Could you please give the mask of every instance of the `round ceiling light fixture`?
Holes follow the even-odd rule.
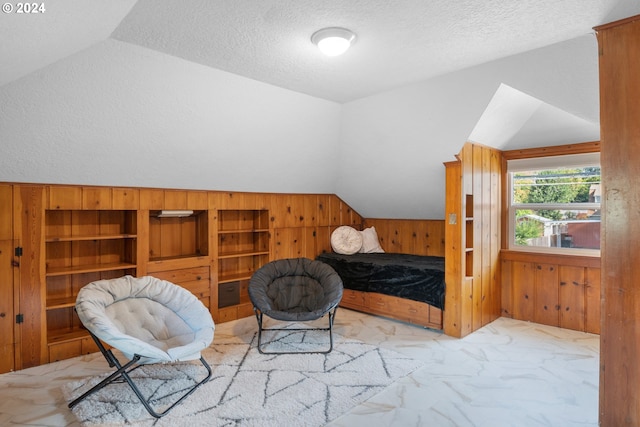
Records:
[[[329,27],[317,31],[311,36],[311,40],[326,56],[336,56],[343,53],[355,42],[356,36],[353,32],[347,29],[338,27]]]

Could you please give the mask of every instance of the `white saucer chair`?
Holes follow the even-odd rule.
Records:
[[[149,276],[139,278],[125,276],[117,279],[95,281],[83,287],[78,294],[75,307],[80,320],[88,330],[111,367],[115,367],[116,371],[69,404],[71,409],[88,396],[116,380],[123,380],[128,383],[146,409],[153,417],[160,418],[211,378],[212,371],[200,352],[213,342],[215,326],[208,309],[191,293],[178,285]],[[149,399],[144,397],[129,373],[144,364],[171,363],[198,359],[207,371],[206,377],[186,391],[181,397],[162,412],[157,412],[151,405]],[[108,346],[118,349],[129,361],[122,365]]]

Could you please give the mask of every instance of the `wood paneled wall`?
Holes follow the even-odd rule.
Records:
[[[391,219],[374,219],[368,218],[364,220],[364,227],[369,227],[374,226],[378,235],[381,245],[386,252],[397,253],[406,253],[418,255],[435,256],[444,256],[445,250],[444,231],[444,220],[413,220]]]
[[[5,268],[0,267],[0,372],[7,372],[13,368],[14,364],[14,345],[16,341],[14,333],[14,273],[10,267],[13,260],[13,251],[16,245],[13,239],[13,215],[12,186],[7,184],[0,184],[0,266],[8,266]]]
[[[528,252],[502,251],[501,256],[502,296],[502,316],[522,320],[591,333],[600,333],[600,259],[596,257],[586,257],[562,255],[536,254]]]
[[[604,427],[640,426],[640,281],[635,270],[640,264],[640,222],[638,218],[640,203],[638,184],[640,177],[640,34],[640,14],[627,19],[596,28],[599,45],[601,134],[602,149],[601,156],[603,191],[602,252],[602,319],[600,368],[600,425]]]
[[[188,190],[10,183],[0,183],[0,258],[6,261],[0,267],[2,292],[5,297],[0,306],[0,327],[3,332],[0,344],[0,372],[29,367],[91,351],[85,345],[75,318],[70,320],[69,301],[82,285],[91,281],[123,274],[154,275],[175,281],[196,294],[211,311],[216,322],[246,316],[243,305],[219,308],[218,301],[219,274],[223,275],[225,284],[234,276],[230,270],[252,271],[268,260],[297,257],[315,258],[319,253],[331,251],[330,235],[339,225],[350,225],[359,230],[364,228],[365,220],[345,202],[331,194],[293,194],[253,193]],[[442,220],[404,220],[372,219],[367,226],[376,226],[382,245],[387,251],[440,256],[444,254],[444,229]],[[235,257],[233,252],[221,254],[219,250],[220,217],[230,218],[236,215],[254,215],[260,211],[260,224],[240,227],[245,231],[238,234],[226,233],[228,239],[251,239],[251,254]],[[158,218],[157,211],[173,209],[192,210],[195,214],[184,218]],[[81,265],[87,272],[69,272],[69,266]],[[15,324],[16,313],[26,313],[24,323]],[[19,246],[25,250],[23,256],[14,256],[13,249]],[[106,239],[87,239],[105,234],[111,237]],[[56,267],[65,270],[61,275],[55,274]],[[106,272],[104,263],[115,266]],[[245,273],[239,288],[246,284]]]

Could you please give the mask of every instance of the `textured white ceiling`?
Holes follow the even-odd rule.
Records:
[[[307,94],[340,102],[345,102],[463,68],[588,34],[594,26],[602,23],[619,0],[348,0],[190,0],[138,0],[137,4],[113,34],[114,38],[160,51],[192,61]],[[322,55],[310,41],[312,32],[327,26],[343,26],[357,33],[357,43],[343,56],[330,58]]]
[[[627,15],[627,11],[640,10],[639,0],[317,0],[58,0],[45,3],[46,12],[39,15],[0,14],[0,86],[88,47],[112,35],[115,39],[142,46],[198,63],[296,91],[339,102],[345,102],[446,73],[590,33],[593,26]],[[327,26],[344,26],[358,33],[358,42],[345,55],[332,58],[324,57],[309,40],[312,32]]]

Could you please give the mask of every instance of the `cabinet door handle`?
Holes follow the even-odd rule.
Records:
[[[203,278],[201,276],[197,276],[196,279],[196,280],[200,280]]]
[[[7,315],[3,312],[1,313],[0,314],[0,318],[3,318]]]

